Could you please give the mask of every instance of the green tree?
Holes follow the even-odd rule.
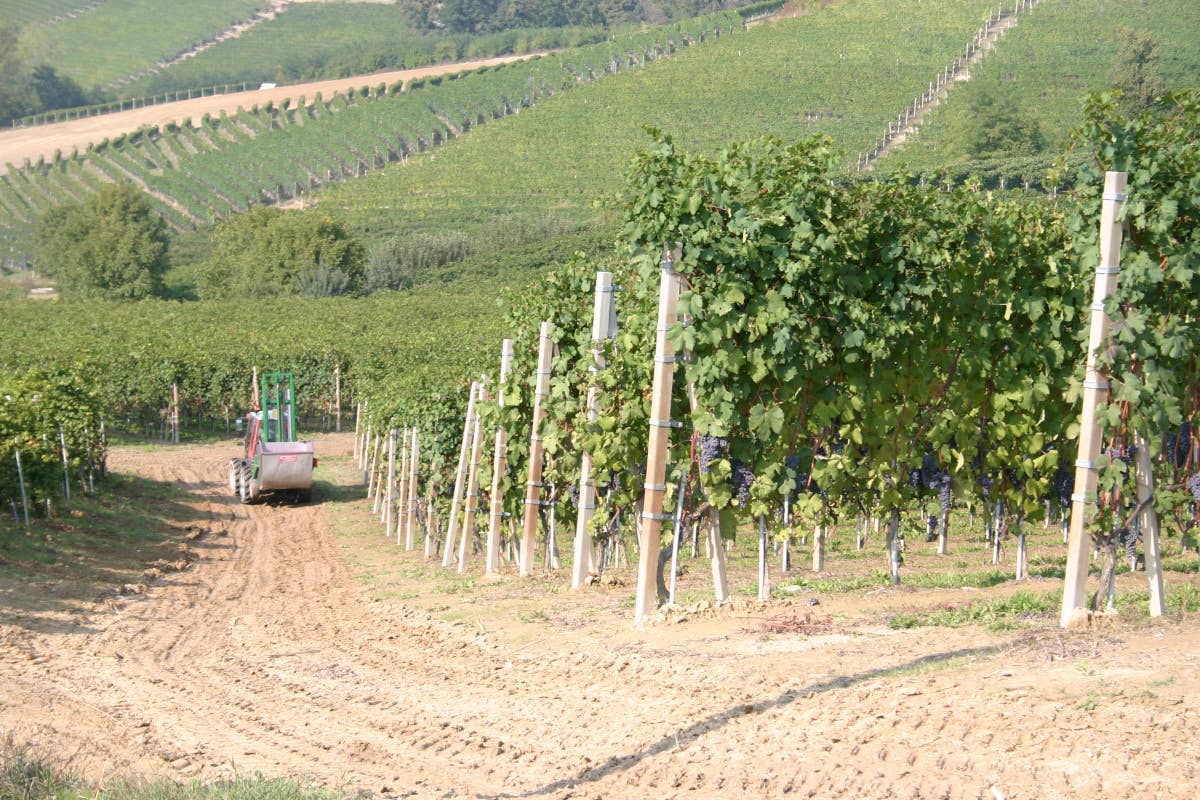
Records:
[[[263,297],[298,294],[324,296],[354,292],[362,286],[366,251],[341,223],[319,213],[304,211],[285,211],[275,208],[256,208],[225,220],[216,228],[214,254],[201,271],[198,289],[202,298]]]
[[[974,86],[966,99],[966,113],[953,140],[959,155],[974,159],[1037,155],[1045,148],[1046,142],[1037,119],[1020,108],[1010,93],[998,92],[994,87]]]
[[[61,292],[70,295],[125,300],[162,296],[164,289],[162,277],[168,265],[168,241],[164,223],[154,212],[144,194],[128,184],[107,184],[84,203],[60,206],[49,211],[39,221],[35,234],[40,256],[38,264],[44,272],[55,279]]]
[[[42,64],[33,69],[30,79],[30,87],[35,105],[42,111],[83,106],[88,103],[88,98],[77,82],[66,76],[59,75],[53,66]]]
[[[1134,114],[1150,107],[1156,99],[1165,93],[1166,85],[1161,68],[1161,48],[1150,33],[1125,29],[1120,32],[1120,48],[1109,75],[1109,84],[1122,92],[1120,108],[1127,113]]]
[[[27,80],[18,52],[20,29],[15,25],[0,17],[0,124],[5,124],[29,112],[27,96]]]

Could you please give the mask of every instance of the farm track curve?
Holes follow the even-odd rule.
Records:
[[[295,102],[303,96],[309,104],[318,92],[328,99],[333,93],[402,81],[406,84],[411,80],[529,59],[542,53],[531,53],[517,56],[506,56],[443,64],[413,69],[385,72],[201,97],[142,107],[125,111],[50,124],[0,130],[0,174],[8,173],[9,165],[20,167],[26,159],[34,163],[40,158],[53,159],[56,150],[69,157],[76,147],[81,153],[90,144],[135,131],[143,127],[181,123],[189,117],[197,127],[206,113],[217,117],[223,111],[231,115],[237,112],[239,106],[247,109],[270,102],[277,104],[289,99]]]
[[[723,798],[798,796],[996,798],[1089,796],[1192,797],[1200,785],[1200,769],[1184,744],[1200,726],[1195,625],[1132,634],[1130,642],[1092,637],[1036,642],[949,628],[896,632],[865,626],[817,636],[767,636],[746,632],[747,618],[646,628],[562,632],[521,648],[467,623],[442,621],[411,605],[374,599],[351,566],[325,506],[243,506],[228,497],[222,476],[228,452],[216,445],[154,451],[117,450],[112,468],[188,488],[198,517],[189,568],[159,576],[138,592],[100,600],[84,614],[57,626],[20,626],[0,615],[0,729],[50,740],[96,779],[133,773],[210,777],[251,773],[309,775],[325,785],[360,787],[382,797]],[[1103,677],[1129,687],[1166,673],[1177,677],[1151,701],[1113,690],[1089,704],[1080,659]],[[349,437],[330,438],[323,449],[349,450]]]

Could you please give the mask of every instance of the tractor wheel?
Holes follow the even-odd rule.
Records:
[[[228,481],[231,494],[238,496],[240,491],[240,459],[230,459]]]
[[[257,482],[252,475],[252,467],[247,463],[243,462],[239,475],[240,499],[243,504],[250,504],[256,502],[259,494]]]

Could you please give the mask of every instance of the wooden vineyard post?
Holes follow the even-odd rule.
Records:
[[[1069,532],[1068,551],[1060,626],[1069,627],[1085,605],[1090,549],[1086,529],[1090,514],[1088,506],[1095,503],[1098,480],[1097,467],[1101,444],[1101,431],[1097,416],[1097,408],[1104,403],[1108,382],[1096,367],[1097,352],[1107,344],[1110,322],[1104,310],[1106,300],[1117,288],[1122,230],[1120,212],[1125,199],[1126,173],[1106,172],[1100,228],[1100,259],[1096,272],[1086,364],[1076,470]]]
[[[358,464],[360,459],[360,428],[362,409],[361,404],[356,404],[355,411],[355,424],[353,456],[356,464]]]
[[[408,467],[408,483],[407,487],[408,495],[404,524],[405,530],[404,547],[406,551],[412,551],[415,546],[416,506],[419,458],[418,431],[416,427],[412,428],[411,444],[411,450]]]
[[[371,482],[369,486],[369,496],[377,504],[383,476],[382,471],[382,460],[384,456],[383,447],[385,440],[384,433],[376,433],[371,461],[369,467],[371,474]]]
[[[400,442],[400,466],[397,481],[397,508],[395,518],[395,528],[396,542],[398,546],[402,544],[403,532],[406,516],[408,493],[408,462],[409,440],[411,429],[405,427]],[[391,531],[389,527],[389,536]]]
[[[478,383],[472,382],[469,395],[452,498],[442,561],[442,567],[448,567],[453,559],[460,521],[460,515],[468,467],[468,459],[471,443],[471,435],[474,429],[475,408]]]
[[[476,513],[478,509],[480,496],[478,477],[478,470],[482,441],[480,415],[475,413],[472,436],[472,446],[469,464],[463,525],[458,560],[458,573],[462,574],[465,570],[471,551],[474,537]],[[488,398],[484,387],[484,378],[481,377],[478,387],[478,401],[482,403]]]
[[[668,333],[676,321],[680,283],[669,252],[664,254],[661,269],[658,318],[649,425],[649,435],[642,517],[639,541],[639,560],[635,607],[635,622],[641,622],[657,608],[656,572],[659,555],[664,503],[666,464],[669,448],[669,430],[674,424],[670,417],[675,357]]]
[[[536,539],[541,501],[542,478],[544,450],[541,429],[545,415],[544,400],[549,394],[549,385],[553,347],[552,335],[555,327],[550,321],[542,321],[540,331],[533,413],[531,431],[528,475],[524,505],[523,535],[519,558],[519,575],[524,578],[533,574],[533,553]]]
[[[177,382],[172,385],[172,413],[171,417],[172,427],[172,440],[174,444],[179,444],[179,426],[180,422],[179,401],[179,390]]]
[[[825,525],[821,524],[814,530],[812,561],[812,570],[815,572],[822,572],[824,568],[825,556],[825,540],[827,529]]]
[[[485,553],[485,573],[493,573],[499,569],[501,527],[503,519],[503,499],[500,489],[505,470],[507,450],[507,434],[502,424],[497,427],[495,441],[490,505],[489,528]],[[509,377],[514,350],[514,339],[503,339],[502,344],[498,406],[503,410],[505,404],[503,387]]]
[[[16,446],[14,450],[22,507],[24,527],[29,528],[28,499],[25,486],[19,446]]]
[[[341,408],[340,365],[335,365],[334,370],[334,403],[335,425],[335,432],[341,433]]]
[[[397,440],[397,432],[394,427],[389,429],[388,436],[386,478],[386,490],[380,493],[383,497],[383,509],[381,513],[381,522],[383,523],[385,535],[390,534],[393,509],[395,498],[395,475]]]
[[[758,520],[758,545],[759,549],[758,556],[758,601],[763,602],[769,600],[770,592],[768,561],[767,532],[765,515],[759,515]]]
[[[1138,503],[1146,506],[1142,513],[1140,529],[1143,536],[1145,552],[1145,567],[1149,584],[1149,612],[1152,617],[1164,616],[1165,611],[1161,556],[1159,546],[1160,529],[1158,516],[1152,501],[1154,490],[1153,476],[1148,443],[1140,431],[1134,433],[1134,443],[1137,451],[1135,455],[1135,471]]]
[[[63,474],[64,489],[65,499],[69,502],[71,498],[70,488],[69,457],[67,445],[65,438],[65,431],[60,423],[59,428]]]
[[[590,452],[584,451],[581,456],[578,508],[573,560],[571,589],[581,588],[593,570],[594,548],[590,527],[595,508],[595,480],[592,471],[592,457]],[[596,276],[592,334],[592,371],[596,373],[607,368],[602,348],[603,342],[615,336],[616,330],[611,272],[597,272]],[[594,385],[589,388],[587,398],[588,423],[595,423],[599,415],[598,387]]]
[[[360,451],[358,467],[363,473],[363,483],[367,482],[367,463],[368,451],[372,428],[370,422],[367,422],[364,432],[363,440]]]

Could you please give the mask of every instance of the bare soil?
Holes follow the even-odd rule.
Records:
[[[198,128],[205,114],[216,116],[223,111],[233,115],[240,106],[246,109],[271,102],[278,104],[287,98],[296,103],[303,96],[310,105],[317,92],[327,99],[335,93],[385,83],[389,85],[402,80],[406,85],[410,80],[531,58],[536,54],[516,55],[436,65],[415,69],[385,72],[300,84],[292,84],[271,89],[256,89],[136,108],[132,110],[45,125],[0,130],[0,174],[8,173],[10,164],[19,168],[27,158],[35,163],[38,158],[52,159],[57,150],[66,158],[76,148],[82,152],[90,144],[149,126],[181,123],[189,117]]]
[[[114,451],[112,469],[186,487],[193,520],[168,546],[175,567],[150,570],[120,591],[73,603],[49,603],[65,587],[39,583],[0,586],[0,730],[56,749],[95,781],[133,774],[211,778],[236,773],[295,774],[384,797],[729,798],[798,796],[872,798],[1192,798],[1200,795],[1200,769],[1194,753],[1200,722],[1200,628],[1192,618],[1112,623],[1091,632],[1063,633],[1044,620],[1018,632],[991,633],[975,628],[889,629],[883,621],[891,610],[937,607],[1011,591],[1007,584],[983,590],[879,589],[759,604],[747,601],[633,628],[630,585],[605,585],[570,593],[565,575],[484,578],[474,562],[462,578],[394,545],[371,516],[350,458],[350,435],[318,438],[321,503],[243,506],[228,496],[224,467],[233,447],[212,445]],[[706,570],[699,559],[685,578],[692,591],[703,585]]]

